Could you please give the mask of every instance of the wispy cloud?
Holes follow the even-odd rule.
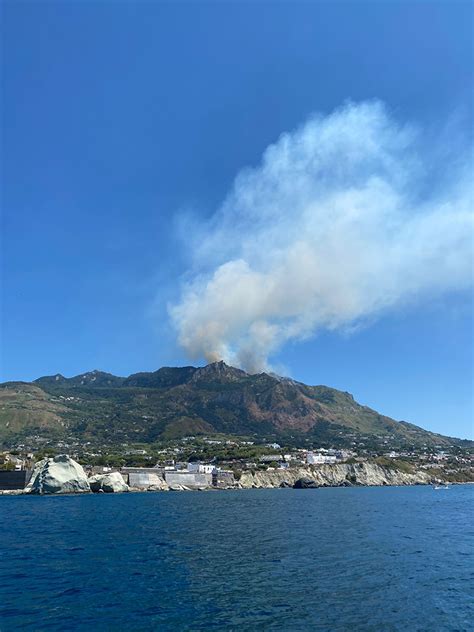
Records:
[[[195,261],[183,284],[181,300],[169,310],[181,344],[191,359],[223,360],[253,372],[268,368],[268,358],[289,340],[310,337],[323,328],[333,330],[352,327],[407,302],[450,291],[467,288],[472,282],[472,232],[473,226],[470,148],[438,151],[418,127],[397,123],[380,101],[346,105],[329,116],[314,116],[299,129],[285,134],[265,150],[259,167],[245,169],[237,176],[232,190],[211,221],[201,226],[191,245]]]

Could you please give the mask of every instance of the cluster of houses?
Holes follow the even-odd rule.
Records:
[[[262,464],[267,464],[270,468],[273,466],[279,469],[285,469],[294,466],[333,464],[344,461],[356,454],[348,450],[318,449],[320,450],[310,451],[300,450],[295,453],[289,454],[279,454],[277,453],[264,455],[258,460]]]
[[[194,463],[149,467],[129,467],[115,468],[99,467],[89,468],[92,474],[110,471],[120,471],[126,483],[134,489],[141,489],[160,488],[164,481],[171,488],[203,489],[208,488],[224,488],[233,486],[235,482],[233,471],[221,469],[212,464]]]

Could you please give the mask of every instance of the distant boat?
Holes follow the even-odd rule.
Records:
[[[447,484],[443,484],[445,485],[434,485],[433,488],[435,490],[448,489],[451,487]]]

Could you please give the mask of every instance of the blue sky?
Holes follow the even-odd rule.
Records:
[[[54,3],[6,2],[3,6],[3,110],[2,379],[30,379],[59,372],[68,376],[97,368],[121,375],[191,362],[177,343],[166,306],[179,300],[182,275],[189,273],[190,248],[179,229],[183,213],[191,212],[199,220],[209,219],[225,199],[242,167],[259,165],[263,151],[283,133],[302,125],[314,111],[327,115],[350,98],[354,102],[381,99],[398,121],[414,121],[429,130],[455,119],[458,133],[470,138],[472,114],[472,9],[469,3],[436,2],[344,3]],[[297,379],[314,384],[323,383],[352,392],[358,400],[386,414],[453,436],[472,436],[473,402],[472,294],[468,291],[458,291],[399,306],[352,333],[323,331],[304,341],[290,340],[271,359]]]

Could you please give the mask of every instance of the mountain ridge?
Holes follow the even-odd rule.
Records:
[[[351,394],[323,385],[313,386],[267,373],[251,374],[220,361],[201,367],[163,367],[153,372],[141,372],[122,377],[98,370],[87,372],[68,378],[60,374],[40,377],[32,382],[7,382],[0,385],[0,442],[6,443],[29,436],[49,437],[74,436],[80,441],[117,443],[131,441],[147,443],[194,434],[225,434],[301,441],[311,439],[327,444],[349,445],[356,440],[388,446],[471,444],[463,440],[436,434],[404,421],[397,421],[357,402]]]

